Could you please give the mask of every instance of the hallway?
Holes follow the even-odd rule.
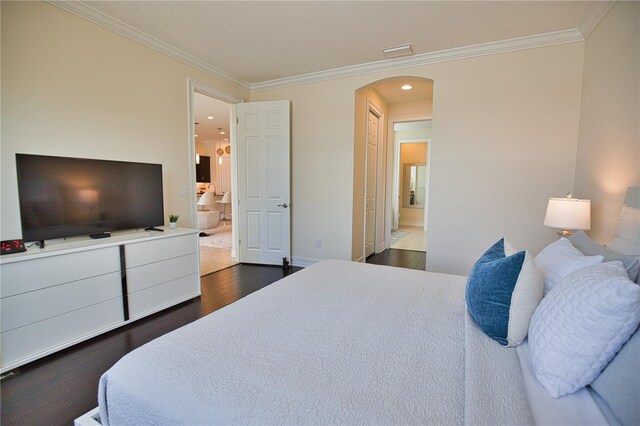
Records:
[[[408,250],[426,252],[427,245],[426,234],[422,227],[400,226],[397,231],[392,231],[391,240],[391,248],[393,249]]]

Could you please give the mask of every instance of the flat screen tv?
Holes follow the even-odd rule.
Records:
[[[16,161],[20,211],[23,237],[24,241],[39,241],[84,235],[97,235],[119,230],[159,226],[164,224],[162,165],[141,163],[21,154],[16,154]]]

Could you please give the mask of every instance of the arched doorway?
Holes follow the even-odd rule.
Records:
[[[400,123],[405,123],[432,120],[433,81],[422,77],[402,76],[375,81],[355,91],[353,210],[352,260],[365,261],[368,255],[389,249],[391,244],[391,232],[401,212],[398,206],[401,182],[398,176],[401,165],[399,161],[399,147],[394,128]],[[425,177],[425,199],[428,200],[428,177]],[[427,218],[427,205],[424,205],[424,226],[426,230]],[[426,166],[430,159],[426,157],[424,161]],[[407,91],[406,85],[412,86]]]

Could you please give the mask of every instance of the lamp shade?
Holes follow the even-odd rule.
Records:
[[[543,224],[548,227],[569,230],[590,230],[591,203],[589,200],[570,198],[550,198],[548,204]]]

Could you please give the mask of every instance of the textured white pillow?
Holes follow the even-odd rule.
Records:
[[[556,398],[573,392],[591,383],[614,356],[637,328],[640,321],[640,287],[629,280],[625,269],[620,261],[613,261],[583,268],[567,276],[543,298],[532,318],[528,334],[532,365],[537,378],[552,397]]]
[[[593,256],[586,256],[579,250],[572,245],[570,241],[563,237],[552,243],[546,247],[535,257],[535,261],[541,271],[544,278],[544,294],[548,293],[551,289],[565,277],[573,272],[582,268],[603,262],[603,256],[599,255]]]

